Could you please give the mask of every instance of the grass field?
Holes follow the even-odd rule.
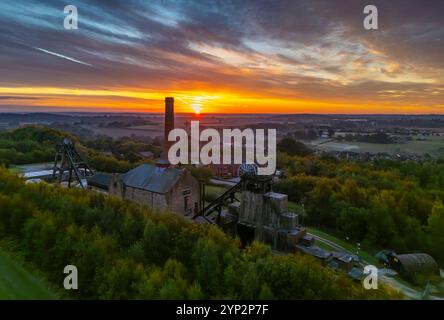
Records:
[[[47,300],[57,299],[57,295],[50,290],[41,279],[26,270],[19,264],[12,259],[8,254],[1,250],[0,251],[0,300],[26,300],[43,299]]]
[[[444,156],[444,137],[430,136],[420,136],[412,138],[414,140],[402,143],[382,144],[358,142],[339,142],[332,139],[321,139],[315,140],[311,143],[315,148],[327,151],[346,151],[361,152],[378,153],[380,152],[392,154],[401,153],[410,153],[423,154],[427,153],[434,157],[439,157]]]

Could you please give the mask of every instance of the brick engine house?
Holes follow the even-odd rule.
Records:
[[[108,193],[119,197],[123,199],[141,204],[157,210],[164,210],[183,215],[194,215],[199,211],[200,199],[201,194],[199,181],[191,175],[190,171],[184,168],[172,167],[167,159],[168,150],[170,145],[168,141],[168,134],[174,127],[174,99],[168,96],[165,100],[164,150],[163,159],[157,161],[155,165],[149,164],[143,164],[123,174],[116,174],[112,175],[98,172],[95,176],[88,179],[88,184],[89,188]]]
[[[187,215],[194,214],[199,210],[199,203],[200,187],[199,183],[191,174],[188,170],[170,167],[168,163],[161,160],[155,165],[145,164],[135,168],[122,175],[115,175],[112,179],[109,188],[110,195],[116,195],[126,200],[132,201],[159,210],[168,210],[177,214]]]

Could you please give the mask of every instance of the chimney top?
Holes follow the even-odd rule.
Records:
[[[165,112],[164,133],[164,144],[163,142],[164,154],[163,156],[166,160],[168,156],[168,152],[172,143],[171,141],[168,141],[168,136],[170,132],[174,129],[174,98],[172,97],[165,97]]]

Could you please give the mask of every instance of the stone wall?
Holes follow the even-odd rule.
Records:
[[[200,202],[200,184],[191,174],[188,170],[185,170],[181,177],[178,181],[173,187],[167,195],[169,206],[170,211],[180,214],[194,214],[195,206],[196,205],[198,206]],[[187,204],[187,209],[185,209],[185,197],[188,197]]]
[[[123,187],[122,183],[119,178],[119,174],[113,174],[110,182],[109,189],[109,194],[112,195],[117,196],[121,198],[123,198]]]
[[[124,192],[124,199],[138,203],[142,205],[148,206],[150,208],[158,210],[163,210],[167,208],[167,202],[166,195],[156,193],[141,189],[126,186]]]
[[[144,205],[150,208],[161,210],[168,210],[174,213],[183,215],[186,214],[193,214],[195,209],[195,203],[199,204],[200,190],[199,192],[200,185],[198,181],[194,178],[188,170],[186,170],[168,193],[164,194],[157,193],[124,185],[120,180],[117,175],[113,176],[109,189],[109,193],[118,197]],[[187,209],[185,209],[185,198],[187,198]]]

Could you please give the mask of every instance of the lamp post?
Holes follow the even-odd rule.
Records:
[[[305,226],[305,204],[304,206],[305,201],[305,197],[302,197],[301,199],[302,215],[302,226],[306,227]]]
[[[302,224],[305,228],[305,210],[303,202],[302,205]]]

